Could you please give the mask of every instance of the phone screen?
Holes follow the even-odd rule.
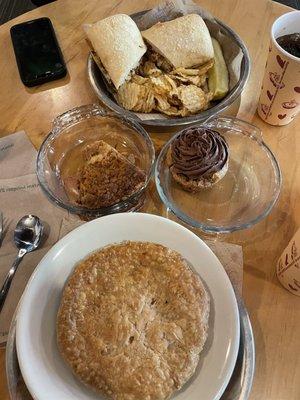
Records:
[[[61,78],[66,75],[66,68],[61,51],[58,44],[51,22],[48,18],[42,18],[16,25],[11,28],[11,35],[20,75],[24,84],[28,86],[32,86],[55,79]]]

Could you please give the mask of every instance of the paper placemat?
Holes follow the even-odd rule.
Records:
[[[7,299],[0,315],[0,345],[5,344],[13,315],[19,300],[32,273],[39,262],[49,249],[62,237],[83,223],[78,217],[72,215],[51,203],[46,197],[39,186],[35,172],[36,159],[37,153],[26,134],[22,131],[0,139],[0,209],[4,217],[4,235],[0,249],[0,282],[1,286],[9,269],[17,254],[17,250],[13,240],[14,229],[19,219],[26,214],[35,214],[45,223],[45,238],[40,249],[26,255],[20,265],[12,283]],[[242,247],[222,242],[205,241],[221,261],[230,278],[235,289],[241,293],[243,273],[243,264]],[[153,212],[153,203],[150,210]]]
[[[77,218],[69,216],[68,213],[49,202],[41,190],[38,183],[35,170],[37,152],[31,143],[25,132],[19,132],[12,135],[5,137],[0,140],[0,210],[2,211],[4,219],[4,234],[0,248],[0,285],[2,285],[6,275],[16,256],[18,251],[14,243],[13,234],[16,224],[21,217],[27,214],[33,214],[38,216],[45,224],[45,234],[41,248],[33,252],[26,255],[22,261],[14,278],[7,298],[4,306],[0,314],[0,345],[6,342],[8,332],[13,315],[19,300],[30,277],[37,264],[56,241],[60,239],[60,234],[64,219],[68,219],[73,218],[76,222]]]

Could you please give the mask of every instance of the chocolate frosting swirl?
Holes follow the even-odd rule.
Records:
[[[171,147],[172,165],[173,171],[178,174],[182,174],[189,179],[196,180],[202,178],[208,178],[223,168],[228,159],[228,146],[224,138],[217,132],[211,129],[197,128],[188,128],[174,140]]]

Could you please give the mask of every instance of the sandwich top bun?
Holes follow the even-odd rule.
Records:
[[[110,77],[114,85],[117,89],[123,84],[131,71],[137,67],[141,58],[147,49],[140,32],[134,21],[128,16],[124,14],[118,14],[106,18],[95,23],[86,29],[87,35],[96,53]]]
[[[211,38],[207,26],[199,14],[190,14],[164,23],[159,22],[150,28],[142,32],[143,38],[151,45],[153,49],[164,57],[176,68],[181,67],[188,68],[206,63],[214,57],[214,52]]]

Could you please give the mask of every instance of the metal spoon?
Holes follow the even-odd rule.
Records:
[[[4,305],[11,283],[19,265],[25,254],[35,250],[40,244],[43,232],[43,225],[39,218],[35,216],[31,215],[26,215],[19,220],[15,229],[14,234],[14,240],[16,245],[19,250],[18,254],[12,266],[7,274],[4,282],[0,292],[0,313]]]

